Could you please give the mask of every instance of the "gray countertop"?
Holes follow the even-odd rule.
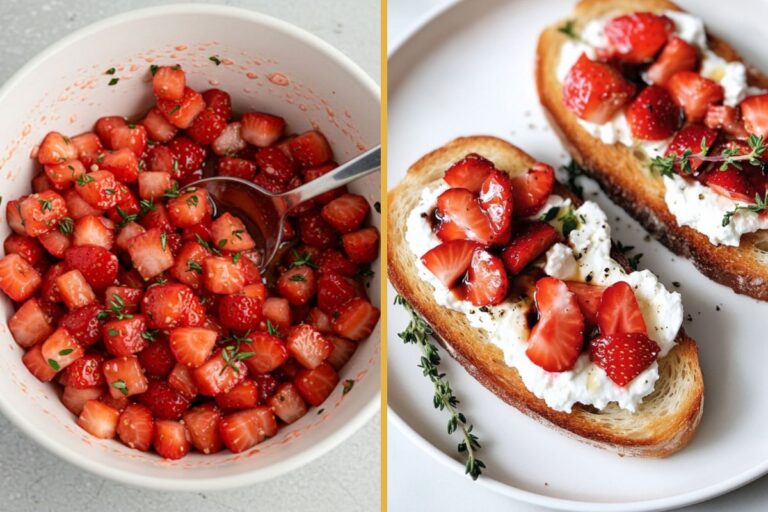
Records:
[[[271,481],[238,490],[200,493],[173,493],[143,490],[115,483],[85,472],[45,451],[0,416],[0,510],[9,512],[82,511],[162,511],[167,512],[196,510],[227,511],[372,511],[380,508],[380,419],[378,415],[365,427],[336,449],[301,469]],[[80,27],[112,15],[142,7],[177,2],[139,0],[70,0],[0,0],[0,82],[4,82],[29,59],[49,45]],[[336,0],[319,2],[315,0],[229,0],[193,3],[216,3],[251,9],[278,17],[314,33],[345,53],[378,81],[380,76],[380,13],[378,0]]]

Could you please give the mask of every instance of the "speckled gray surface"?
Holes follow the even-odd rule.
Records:
[[[157,511],[169,512],[195,510],[218,511],[372,511],[380,508],[380,420],[378,416],[341,446],[305,467],[275,480],[238,490],[201,493],[172,493],[143,490],[115,483],[85,472],[45,451],[0,416],[0,512],[95,511]],[[4,82],[29,59],[49,45],[76,29],[109,16],[141,7],[179,2],[136,0],[0,0],[0,82]],[[375,0],[235,0],[218,2],[191,2],[223,4],[252,9],[284,19],[314,33],[340,49],[378,81],[380,74],[380,45],[379,2]]]

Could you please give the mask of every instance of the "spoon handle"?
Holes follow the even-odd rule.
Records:
[[[288,209],[298,204],[372,173],[381,169],[381,147],[378,145],[373,148],[361,154],[333,170],[282,195]]]

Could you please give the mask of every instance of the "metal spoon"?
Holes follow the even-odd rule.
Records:
[[[203,187],[208,191],[214,218],[227,211],[241,219],[256,243],[257,250],[262,249],[261,270],[268,268],[283,241],[283,233],[287,212],[296,205],[379,170],[381,165],[380,146],[376,146],[333,170],[315,179],[287,192],[279,194],[272,193],[249,181],[240,178],[224,176],[205,178],[188,184],[182,190],[194,187]]]

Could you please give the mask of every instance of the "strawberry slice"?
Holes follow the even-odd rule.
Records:
[[[679,126],[680,120],[680,110],[667,90],[657,85],[651,85],[643,90],[627,108],[625,114],[632,133],[635,138],[643,140],[661,140],[672,136]]]
[[[558,372],[570,370],[580,355],[584,340],[584,317],[580,310],[577,298],[563,281],[550,277],[545,277],[536,282],[535,300],[540,319],[532,329],[526,354],[533,363],[550,372]]]
[[[709,106],[721,103],[724,98],[724,91],[722,86],[712,80],[705,78],[693,71],[681,71],[671,76],[667,83],[667,88],[675,104],[683,109],[688,122],[699,122],[703,120]]]
[[[98,246],[106,250],[110,250],[114,242],[114,223],[105,217],[90,215],[86,215],[76,220],[74,226],[74,232],[72,236],[72,245],[77,246],[83,246],[87,245]]]
[[[590,122],[601,124],[607,122],[629,102],[635,91],[635,86],[625,80],[617,70],[607,64],[591,60],[583,53],[567,74],[563,82],[563,99],[565,106],[577,116]]]
[[[306,304],[315,294],[317,288],[314,271],[308,265],[296,268],[292,268],[282,273],[277,281],[277,290],[280,295],[288,299],[291,304],[296,306]]]
[[[114,437],[116,430],[120,414],[118,410],[98,400],[91,400],[85,402],[81,413],[77,421],[78,425],[95,437],[103,439],[109,439]]]
[[[702,182],[718,193],[734,200],[740,201],[748,203],[753,203],[756,194],[762,196],[763,188],[758,188],[748,174],[749,170],[754,170],[754,168],[745,166],[740,170],[734,166],[729,166],[724,170],[719,170],[719,168],[713,168],[702,176]]]
[[[647,329],[643,316],[632,287],[624,281],[620,281],[608,287],[603,293],[597,312],[597,324],[602,336],[627,333],[638,333],[647,334]]]
[[[485,306],[499,304],[506,296],[508,288],[508,280],[506,270],[502,261],[483,249],[477,248],[473,253],[463,290],[467,300],[477,306]],[[343,333],[338,333],[343,336]]]
[[[289,140],[288,145],[292,157],[304,167],[315,167],[325,163],[333,159],[333,153],[327,140],[322,133],[313,130],[301,134]]]
[[[64,328],[59,328],[42,343],[41,350],[41,354],[43,358],[54,370],[58,371],[67,367],[84,355],[84,351],[75,338]]]
[[[586,322],[586,326],[593,326],[597,325],[597,320],[598,310],[602,296],[606,288],[602,286],[595,285],[574,281],[566,281],[569,290],[576,296],[578,303]]]
[[[559,237],[557,230],[549,224],[544,222],[535,221],[521,225],[508,246],[502,251],[502,258],[508,270],[514,275],[518,274],[529,264],[545,252],[556,242]]]
[[[708,128],[698,124],[690,124],[685,126],[677,132],[668,146],[665,155],[668,156],[674,154],[681,157],[688,149],[692,154],[699,154],[703,146],[708,150],[713,146],[718,135],[717,131]],[[684,174],[690,172],[696,173],[697,171],[704,162],[692,156],[688,161],[690,165],[690,171],[683,171],[680,167],[680,163],[676,161],[675,166],[676,173]]]
[[[132,238],[128,250],[132,263],[144,279],[150,279],[167,270],[173,266],[174,260],[168,241],[168,235],[157,228],[153,228]]]
[[[218,137],[212,142],[211,147],[214,153],[221,156],[225,156],[235,154],[245,149],[247,144],[241,136],[241,122],[234,122],[228,124]]]
[[[698,58],[698,49],[677,36],[673,36],[666,45],[654,63],[647,70],[646,75],[650,82],[659,85],[665,85],[671,76],[680,71],[692,71],[697,68]]]
[[[439,222],[437,229],[437,236],[444,241],[459,240],[471,240],[487,246],[493,241],[493,233],[489,219],[482,209],[476,196],[471,191],[461,188],[454,188],[444,192],[437,198],[437,210],[436,214]]]
[[[219,423],[219,432],[222,440],[229,450],[236,454],[253,447],[267,438],[274,436],[277,432],[277,424],[271,408],[262,406],[234,413],[222,418]]]
[[[644,63],[652,59],[665,43],[676,27],[670,18],[647,12],[638,12],[633,14],[618,16],[608,21],[604,28],[604,32],[610,46],[616,56],[623,61],[636,64]]]
[[[370,336],[378,321],[380,314],[380,310],[363,298],[355,298],[346,303],[340,310],[338,315],[332,320],[332,328],[337,335],[356,341],[362,341]]]
[[[529,169],[524,173],[511,178],[512,193],[515,217],[528,217],[538,212],[543,206],[554,189],[555,179],[554,169],[545,163],[537,162]]]
[[[507,242],[511,234],[511,224],[513,209],[513,196],[511,182],[509,176],[505,173],[494,170],[490,174],[482,184],[479,196],[480,205],[488,217],[490,222],[494,238],[494,242],[498,244],[503,244]]]
[[[327,339],[308,324],[302,324],[292,328],[288,334],[286,342],[286,347],[291,355],[303,366],[310,369],[314,369],[318,366],[330,355],[333,350],[333,346]]]
[[[741,114],[739,109],[735,107],[724,105],[710,105],[707,110],[704,120],[704,125],[713,130],[721,129],[731,136],[740,139],[746,139],[748,135],[741,118]],[[768,127],[768,121],[765,126]]]
[[[302,398],[307,402],[314,406],[318,406],[323,403],[326,399],[336,387],[340,379],[333,367],[327,363],[322,363],[316,368],[311,370],[307,369],[300,370],[296,376],[293,382]]]
[[[234,360],[226,361],[222,355],[223,350],[219,350],[206,362],[201,366],[192,371],[193,378],[198,387],[199,394],[207,396],[214,396],[222,393],[226,393],[245,378],[247,374],[247,367],[239,360]]]
[[[183,419],[188,431],[192,445],[199,451],[205,454],[210,454],[218,452],[223,448],[218,426],[220,420],[222,416],[221,412],[215,404],[208,403],[187,410],[183,415]]]
[[[218,336],[216,332],[209,329],[197,327],[183,327],[172,330],[169,339],[170,347],[177,361],[191,368],[196,368],[202,365],[208,358],[212,352]]]
[[[491,173],[496,170],[494,164],[485,158],[475,153],[470,153],[461,160],[453,164],[445,173],[444,180],[453,188],[464,188],[472,192],[476,193],[480,192],[482,185]]]
[[[18,208],[22,223],[25,229],[25,234],[32,237],[40,235],[56,229],[57,225],[67,214],[66,203],[62,196],[51,190],[48,190],[43,192],[30,195],[19,201]]]
[[[22,357],[22,362],[27,368],[29,372],[42,382],[47,382],[52,380],[56,376],[57,371],[53,369],[43,357],[41,350],[42,342],[27,351]]]
[[[224,328],[240,331],[254,330],[258,327],[262,319],[262,314],[263,300],[253,297],[242,295],[225,295],[219,300],[218,307],[218,317],[219,321]]]
[[[70,160],[62,163],[44,166],[44,171],[48,180],[56,190],[63,190],[67,188],[76,181],[79,176],[86,173],[86,167],[78,160]]]
[[[23,258],[17,254],[8,254],[0,260],[0,289],[13,300],[19,302],[26,300],[39,288],[42,282],[40,274]]]
[[[255,112],[246,112],[241,119],[241,136],[248,143],[258,147],[266,147],[271,145],[283,136],[286,124],[284,119],[280,117],[268,114]]]
[[[57,258],[63,258],[66,249],[70,247],[71,243],[70,237],[57,230],[53,230],[39,236],[38,241],[48,253]]]
[[[15,253],[20,255],[31,265],[36,265],[42,258],[44,254],[43,249],[39,242],[34,238],[13,233],[4,241],[3,247],[6,254],[10,254]]]
[[[622,333],[610,335],[601,335],[589,341],[589,347],[590,359],[598,366],[604,370],[610,379],[620,386],[625,386],[641,373],[654,362],[660,351],[660,347],[643,333]]]
[[[97,210],[94,214],[99,214],[101,210],[106,210],[113,207],[117,204],[117,199],[116,191],[118,182],[113,174],[106,170],[100,170],[80,176],[76,181],[75,190],[88,205]],[[71,214],[72,210],[68,207]]]
[[[262,311],[265,328],[270,323],[279,331],[283,332],[291,326],[292,314],[290,304],[286,299],[278,297],[269,297],[265,299]]]
[[[334,350],[326,360],[336,371],[339,371],[352,357],[357,347],[357,343],[342,337],[330,335],[328,338],[334,346]]]
[[[740,104],[741,111],[744,127],[749,133],[764,136],[768,135],[768,93],[746,97]]]
[[[77,389],[84,389],[96,386],[103,386],[106,382],[103,375],[102,369],[104,357],[98,354],[87,354],[74,361],[67,369],[67,386]]]
[[[212,222],[211,229],[211,233],[213,240],[218,248],[234,252],[251,250],[256,246],[255,242],[246,229],[242,220],[228,212],[227,212]]]
[[[144,154],[147,144],[147,130],[143,125],[127,124],[127,125],[114,128],[110,134],[110,145],[116,154],[124,154],[124,150],[129,150],[136,158],[140,158]],[[135,159],[131,159],[127,156],[122,156],[120,160],[115,159],[110,163],[109,158],[110,152],[106,152],[104,157],[99,165],[100,167],[111,171],[118,176],[120,175],[109,167],[119,162],[128,167],[129,175],[134,179],[120,179],[125,182],[135,181],[135,175],[139,171],[136,168],[139,162]]]
[[[435,247],[423,255],[420,259],[423,263],[446,287],[451,288],[464,276],[469,266],[475,250],[479,245],[475,242],[464,240],[452,240],[441,244]]]
[[[141,451],[148,451],[151,446],[154,432],[154,420],[152,414],[148,408],[140,404],[134,403],[130,403],[123,411],[120,415],[117,423],[116,432],[122,443],[131,448]]]
[[[270,407],[274,410],[275,415],[287,424],[291,424],[305,415],[308,409],[298,390],[294,384],[289,382],[281,384],[276,390],[275,393],[267,402]]]
[[[155,429],[153,437],[153,446],[158,455],[170,460],[174,460],[182,458],[190,451],[190,444],[187,431],[182,422],[170,420],[158,420],[155,424]]]

